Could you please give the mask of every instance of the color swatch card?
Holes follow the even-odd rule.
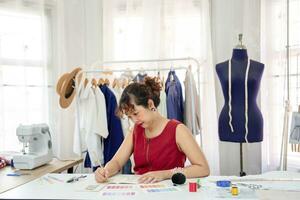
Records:
[[[134,185],[119,184],[110,184],[104,189],[111,190],[127,190],[135,188],[132,186]]]
[[[149,193],[157,193],[172,192],[176,192],[181,191],[178,187],[163,185],[165,184],[144,184],[140,185],[140,187],[144,192]]]
[[[135,196],[136,194],[136,192],[134,191],[104,191],[100,194],[103,196]]]
[[[166,188],[169,186],[162,184],[141,184],[138,186],[142,189],[153,189],[162,188]]]
[[[146,189],[145,192],[150,193],[156,193],[171,192],[176,192],[180,191],[179,188],[171,187],[167,188],[162,188],[150,189]]]

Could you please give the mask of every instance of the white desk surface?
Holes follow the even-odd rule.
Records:
[[[4,193],[0,194],[0,198],[17,199],[115,199],[144,199],[142,200],[179,199],[200,200],[207,199],[270,199],[274,200],[279,199],[300,199],[300,173],[288,172],[282,172],[276,171],[260,175],[246,176],[241,178],[232,176],[212,176],[200,179],[202,187],[195,193],[188,192],[188,182],[196,180],[189,179],[184,185],[178,186],[174,186],[180,190],[179,191],[154,193],[148,193],[137,184],[126,185],[133,188],[129,189],[117,190],[123,192],[135,192],[135,196],[124,196],[120,195],[112,196],[103,196],[103,192],[108,192],[113,190],[108,190],[106,184],[101,184],[93,191],[89,191],[85,188],[89,185],[97,185],[94,179],[94,174],[87,174],[87,177],[71,184],[65,181],[74,176],[74,174],[47,174],[42,177]],[[237,184],[239,191],[239,196],[232,196],[229,188],[225,188],[216,187],[215,180],[224,180],[224,179],[237,181],[231,181],[235,183],[241,182],[245,185]],[[132,175],[117,175],[110,181],[124,181],[124,179],[135,181],[139,177]],[[245,184],[258,184],[263,187],[259,190],[255,190],[248,188]],[[158,184],[163,184],[169,187],[174,187],[169,179]],[[112,184],[110,186],[126,186],[124,184]],[[44,178],[49,176],[54,177],[61,180],[61,181],[50,178]]]

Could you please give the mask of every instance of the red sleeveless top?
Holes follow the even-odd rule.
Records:
[[[165,127],[161,133],[161,134],[153,138],[146,138],[145,133],[145,129],[139,125],[135,125],[133,132],[133,150],[135,165],[134,170],[136,174],[143,174],[150,171],[164,170],[168,170],[177,167],[184,167],[184,165],[186,158],[185,154],[179,150],[176,141],[176,126],[181,123],[175,120],[170,120]]]

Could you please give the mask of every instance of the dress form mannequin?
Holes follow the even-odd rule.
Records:
[[[256,100],[259,89],[260,83],[264,68],[264,64],[248,59],[247,50],[244,45],[238,45],[233,51],[231,60],[220,63],[216,65],[217,74],[221,84],[225,102],[219,117],[219,127],[218,125],[219,139],[223,141],[240,143],[240,160],[241,168],[240,175],[242,176],[247,175],[243,171],[243,162],[242,143],[249,142],[261,142],[263,139],[263,120],[262,115],[257,105]]]
[[[217,64],[216,67],[217,74],[221,83],[223,93],[225,100],[225,104],[219,116],[219,137],[221,141],[236,142],[240,143],[249,142],[261,142],[263,139],[263,120],[262,115],[257,105],[256,100],[264,68],[264,64],[251,60],[248,73],[248,78],[246,78],[247,72],[248,57],[246,49],[233,49],[233,52],[231,60],[231,100],[229,93],[229,61]],[[246,111],[245,98],[246,89],[245,88],[245,78],[247,82],[247,93],[248,98],[247,102],[248,112]],[[246,137],[246,116],[247,114],[248,121],[247,125],[248,133]],[[231,106],[231,112],[229,111]],[[229,119],[231,114],[231,120]]]

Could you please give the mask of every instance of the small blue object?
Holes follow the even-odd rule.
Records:
[[[15,173],[9,173],[5,175],[9,176],[21,176],[21,174]]]
[[[217,181],[216,184],[218,187],[230,187],[231,185],[231,181],[227,180],[219,180],[221,181]]]

